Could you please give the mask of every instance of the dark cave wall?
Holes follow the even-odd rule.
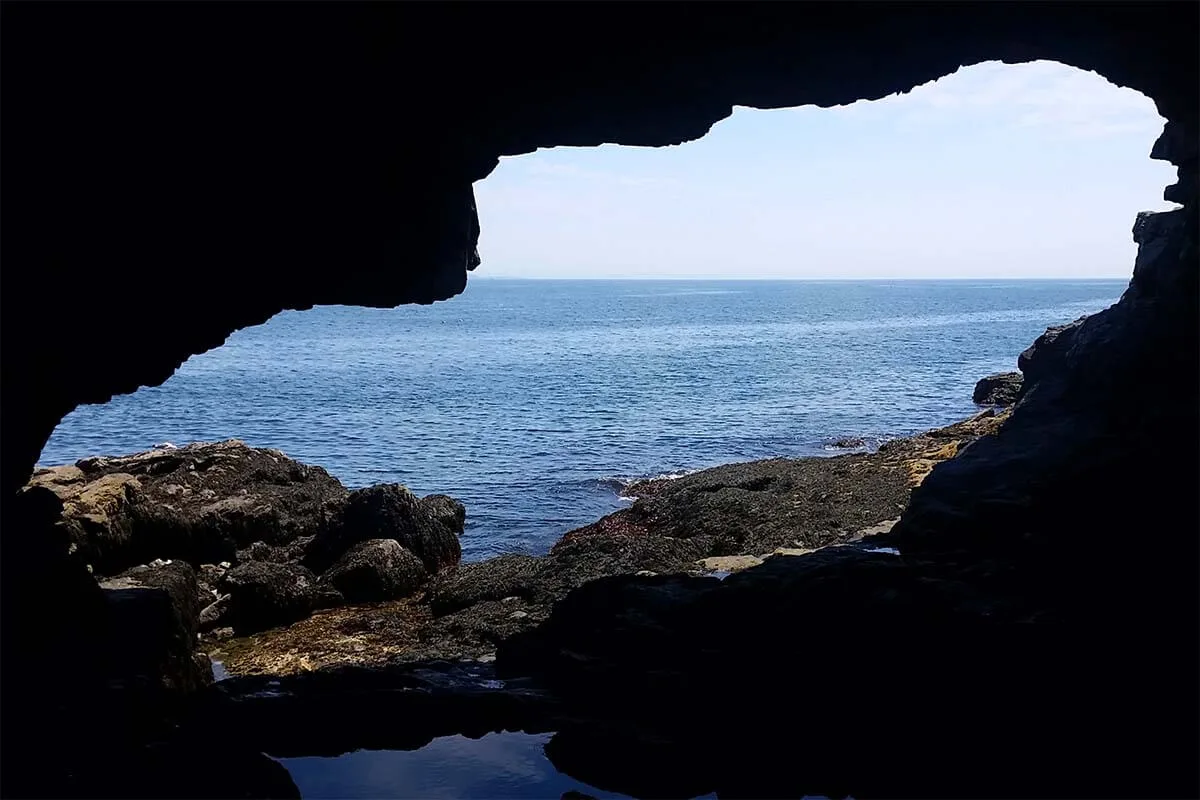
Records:
[[[756,107],[841,104],[886,96],[981,61],[1051,59],[1100,73],[1152,97],[1181,140],[1196,141],[1196,3],[667,4],[84,4],[23,2],[2,6],[0,92],[4,98],[3,490],[6,495],[22,483],[54,425],[74,407],[163,382],[183,360],[282,310],[338,303],[377,306],[432,302],[460,293],[477,262],[478,225],[471,184],[487,175],[500,157],[555,145],[667,145],[698,138],[737,104]],[[1183,182],[1195,186],[1194,147]]]
[[[96,585],[53,533],[59,508],[36,492],[13,497],[57,422],[74,407],[165,381],[188,356],[216,347],[235,329],[263,322],[280,311],[336,303],[387,307],[449,298],[462,291],[480,256],[472,183],[486,176],[501,157],[555,145],[668,145],[700,137],[736,104],[757,107],[842,104],[902,91],[980,61],[1050,59],[1094,71],[1152,97],[1168,124],[1153,153],[1179,166],[1180,180],[1164,195],[1185,209],[1138,225],[1139,269],[1121,307],[1075,334],[1057,396],[1044,390],[1006,439],[934,471],[897,534],[905,548],[964,563],[965,586],[992,560],[1012,560],[1025,595],[1069,612],[1109,593],[1105,610],[1176,629],[1167,661],[1179,675],[1194,676],[1195,572],[1196,377],[1197,9],[1196,2],[909,4],[411,4],[7,3],[0,5],[0,95],[3,99],[2,196],[2,374],[3,614],[5,754],[44,793],[43,742],[57,741],[56,753],[87,750],[110,737],[129,704],[105,691],[105,607]],[[1113,468],[1098,484],[1080,473],[1026,509],[1023,521],[1038,529],[963,544],[955,534],[971,527],[982,485],[1024,498],[1030,487],[1012,467],[1048,447],[1043,431],[1060,424],[1069,429],[1053,450],[1087,473],[1092,452]],[[1165,697],[1184,681],[1110,671],[1124,698],[1153,683]],[[1181,447],[1184,469],[1119,459],[1161,449],[1163,441]],[[1173,536],[1170,554],[1143,547],[1132,561],[1121,547]],[[1100,646],[1081,659],[1081,673],[1110,660]],[[1195,709],[1188,693],[1174,711]],[[1091,546],[1083,573],[1075,557]]]

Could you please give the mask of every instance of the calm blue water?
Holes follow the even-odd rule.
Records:
[[[362,750],[335,757],[281,758],[305,800],[332,798],[340,800],[375,800],[379,798],[410,798],[456,800],[460,798],[486,798],[490,800],[558,800],[567,791],[581,792],[599,800],[613,800],[627,796],[597,789],[560,773],[544,754],[543,747],[553,734],[490,733],[474,740],[461,736],[439,737],[417,751],[378,751]]]
[[[1046,328],[1101,309],[1118,300],[1125,281],[765,282],[659,281],[525,281],[472,278],[463,296],[431,306],[383,310],[337,307],[282,313],[263,325],[237,332],[222,347],[191,359],[164,385],[77,410],[63,421],[42,452],[42,465],[146,449],[157,443],[239,438],[324,467],[350,486],[399,480],[419,493],[446,492],[461,498],[468,508],[467,559],[510,551],[544,552],[560,534],[618,508],[617,481],[769,456],[821,454],[830,437],[903,435],[948,423],[974,412],[969,396],[977,378],[1015,366],[1016,356]]]

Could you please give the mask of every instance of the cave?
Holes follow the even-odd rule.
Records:
[[[1140,253],[1120,303],[1044,343],[1036,391],[994,440],[935,468],[892,535],[913,560],[903,568],[880,568],[872,559],[824,558],[798,574],[770,575],[769,590],[729,592],[690,604],[686,625],[710,624],[772,605],[775,624],[823,609],[800,642],[779,642],[771,624],[748,626],[731,650],[699,654],[677,639],[654,645],[621,614],[652,597],[688,596],[690,587],[645,580],[594,586],[568,605],[591,627],[585,639],[559,625],[500,654],[513,676],[550,670],[558,646],[591,652],[590,669],[555,671],[558,691],[593,714],[597,697],[630,717],[656,700],[709,733],[704,749],[643,747],[613,720],[577,735],[580,749],[669,764],[702,753],[723,798],[817,791],[865,796],[1196,796],[1197,714],[1197,335],[1198,7],[1195,3],[641,4],[191,4],[6,2],[3,6],[4,216],[2,546],[4,792],[13,795],[78,793],[86,783],[49,783],[102,738],[138,735],[100,697],[108,690],[88,673],[99,648],[88,623],[96,582],[72,571],[42,530],[55,510],[22,488],[54,426],[75,407],[164,382],[183,361],[282,311],[331,304],[383,307],[443,300],[460,293],[482,257],[473,189],[504,157],[560,145],[672,145],[699,138],[735,107],[835,106],[899,93],[981,61],[1051,60],[1096,73],[1151,97],[1167,124],[1149,156],[1179,168],[1163,197],[1181,208],[1130,220]],[[648,674],[682,674],[697,687],[754,679],[765,671],[800,670],[819,697],[780,697],[768,717],[742,708],[708,723],[685,714]],[[275,789],[181,785],[178,774],[205,759],[238,777],[248,749],[139,759],[148,782],[133,789],[114,773],[95,793],[257,796]],[[943,580],[952,601],[881,603],[878,592],[925,585]],[[982,594],[1002,598],[1003,622],[959,613]],[[865,735],[872,742],[850,755],[844,742]],[[788,762],[801,746],[809,759],[802,771]],[[726,736],[755,726],[771,735]]]

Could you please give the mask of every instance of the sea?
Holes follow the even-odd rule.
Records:
[[[1016,368],[1017,355],[1047,328],[1111,306],[1127,286],[1124,280],[786,281],[513,280],[472,277],[462,295],[432,305],[379,309],[333,306],[281,313],[264,324],[234,332],[221,347],[188,359],[165,384],[76,409],[57,427],[38,460],[44,466],[145,450],[160,444],[237,438],[325,468],[349,487],[399,481],[416,492],[453,494],[468,508],[463,557],[471,561],[502,553],[543,553],[564,533],[623,506],[622,487],[637,478],[677,474],[744,459],[836,455],[835,440],[861,437],[865,447],[962,419],[975,412],[971,392],[980,376]]]

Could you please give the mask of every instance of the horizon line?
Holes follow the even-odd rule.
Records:
[[[1028,277],[970,276],[938,277],[893,277],[889,276],[873,277],[868,276],[848,278],[750,276],[728,277],[705,277],[689,276],[685,277],[631,276],[531,276],[487,275],[472,272],[467,276],[471,280],[557,281],[686,281],[733,282],[773,281],[782,282],[835,282],[890,281],[894,282],[913,281],[1116,281],[1130,281],[1130,275],[1107,276],[1044,276]]]

